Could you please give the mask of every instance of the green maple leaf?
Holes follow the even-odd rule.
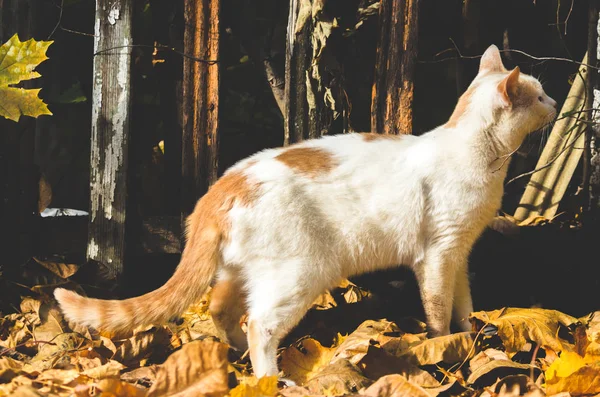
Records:
[[[35,67],[48,58],[45,52],[53,41],[36,41],[32,39],[21,42],[16,34],[0,47],[0,116],[17,122],[21,115],[36,117],[40,115],[52,115],[47,106],[38,96],[40,89],[27,89],[11,86],[26,80],[34,79],[41,76],[38,72],[34,71]]]

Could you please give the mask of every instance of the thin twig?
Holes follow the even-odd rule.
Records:
[[[125,48],[134,48],[136,47],[143,48],[162,49],[171,51],[191,60],[208,64],[213,65],[220,62],[218,59],[214,60],[208,60],[195,57],[182,52],[166,45],[158,44],[154,45],[140,44],[132,44],[126,45],[116,46],[100,50],[94,53],[93,56],[101,55],[109,51]],[[121,55],[119,54],[113,54],[116,55]]]
[[[588,63],[579,62],[572,59],[559,57],[539,57],[531,55],[524,51],[520,50],[512,49],[506,50],[499,50],[499,52],[504,53],[511,52],[520,54],[525,56],[531,59],[543,62],[550,61],[555,61],[566,62],[583,66],[596,70],[600,71],[600,67],[597,67]],[[482,57],[482,55],[472,55],[474,56],[463,55],[456,44],[452,38],[448,38],[454,44],[454,49],[457,53],[459,57],[450,57],[439,60],[429,61],[423,61],[421,60],[417,63],[437,63],[446,61],[450,60],[461,59],[478,59]],[[436,54],[436,56],[452,50],[452,48],[449,48],[440,52]]]
[[[131,48],[135,47],[146,48],[158,49],[171,51],[186,58],[196,61],[206,63],[212,65],[221,62],[218,60],[208,60],[199,58],[189,55],[174,48],[169,46],[158,43],[154,45],[142,44],[136,44],[117,46],[104,49],[97,51],[92,55],[95,56],[103,54],[106,52],[118,49],[127,48]],[[93,34],[70,29],[60,26],[60,29],[67,32],[86,36],[91,37],[97,37]]]
[[[530,379],[532,383],[535,383],[534,374],[534,370],[535,366],[534,364],[537,357],[537,354],[539,350],[539,344],[536,344],[530,364]]]
[[[96,37],[94,34],[78,31],[66,28],[64,26],[60,26],[60,29],[67,32],[80,35],[91,37]]]
[[[61,0],[61,4],[59,8],[60,8],[59,17],[57,22],[55,26],[48,37],[47,40],[50,40],[53,35],[60,25],[62,20],[63,12],[64,0]]]
[[[568,12],[567,16],[564,22],[565,27],[564,32],[565,35],[567,35],[567,32],[568,22],[573,10],[574,4],[574,0],[571,0],[571,3],[570,8]]]

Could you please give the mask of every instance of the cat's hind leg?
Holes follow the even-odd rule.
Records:
[[[249,298],[248,337],[250,356],[254,372],[256,377],[269,376],[278,374],[276,354],[279,343],[307,312],[310,306],[321,290],[317,285],[321,284],[308,274],[301,279],[294,276],[293,272],[280,268],[280,274],[262,274],[253,278],[251,282],[253,286],[249,288]]]
[[[240,323],[241,316],[246,312],[246,294],[241,281],[237,276],[229,272],[221,270],[211,293],[211,298],[209,308],[214,323],[221,332],[228,343],[235,348],[243,352],[248,349],[248,344],[246,334],[241,330]]]

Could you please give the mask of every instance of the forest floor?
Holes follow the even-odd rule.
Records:
[[[288,382],[284,383],[276,377],[254,378],[247,353],[236,353],[220,340],[207,309],[211,291],[199,302],[188,309],[175,323],[136,330],[133,334],[122,337],[67,324],[51,294],[58,285],[94,295],[98,292],[78,279],[77,274],[85,273],[85,267],[57,258],[35,258],[27,263],[18,282],[0,273],[3,310],[0,320],[0,395],[29,396],[290,396],[501,396],[600,396],[600,311],[596,316],[591,308],[598,308],[596,264],[591,264],[595,232],[584,232],[565,225],[533,224],[519,229],[516,236],[507,237],[495,232],[488,232],[476,247],[471,258],[473,297],[478,310],[471,315],[472,332],[457,332],[445,337],[428,338],[415,282],[407,271],[380,273],[343,282],[339,287],[321,296],[308,314],[284,341],[279,352],[279,366]],[[575,316],[552,310],[559,308]]]

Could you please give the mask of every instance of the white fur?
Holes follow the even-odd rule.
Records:
[[[256,324],[258,336],[252,357],[256,376],[277,374],[275,350],[280,339],[299,321],[315,298],[345,277],[403,264],[414,269],[422,294],[430,332],[435,335],[448,334],[452,309],[464,329],[468,329],[466,318],[472,309],[467,272],[467,258],[473,244],[500,208],[508,162],[505,157],[521,143],[526,135],[554,118],[554,101],[545,95],[536,79],[522,74],[518,79],[538,85],[543,101],[536,101],[525,109],[512,108],[501,95],[498,86],[508,73],[482,70],[474,82],[475,88],[468,108],[454,128],[439,127],[421,136],[367,141],[359,134],[332,136],[304,142],[295,147],[319,147],[332,155],[334,168],[315,177],[300,174],[274,157],[287,149],[266,150],[233,166],[258,185],[258,199],[250,206],[235,206],[229,213],[231,226],[229,242],[222,247],[222,274],[241,276],[248,294],[249,319]]]

